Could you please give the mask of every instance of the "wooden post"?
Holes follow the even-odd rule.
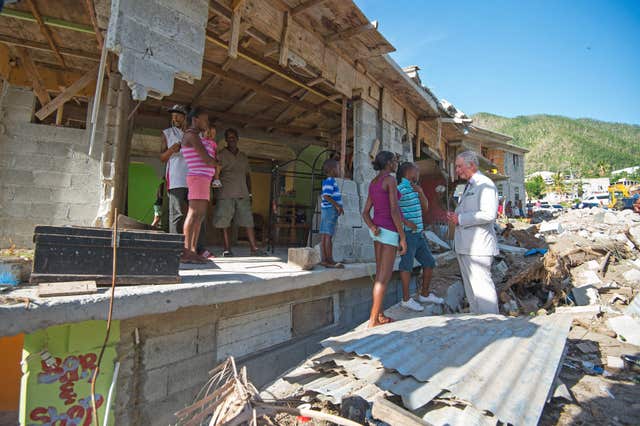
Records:
[[[341,176],[344,180],[345,174],[345,169],[346,157],[347,153],[346,151],[347,131],[347,99],[345,95],[342,98],[341,127],[341,145],[340,168]]]
[[[286,67],[288,63],[289,41],[289,37],[291,18],[291,14],[285,11],[283,17],[283,28],[280,42],[279,59],[279,65]]]
[[[57,109],[56,116],[56,124],[57,126],[61,126],[62,124],[63,116],[64,104]]]
[[[51,99],[47,91],[43,80],[38,71],[28,50],[23,47],[15,47],[15,51],[21,60],[21,65],[24,69],[32,82],[33,90],[41,105],[44,106],[48,104],[51,100]]]
[[[232,6],[231,29],[231,33],[229,42],[228,55],[229,57],[234,59],[238,57],[238,48],[241,30],[241,20],[243,0],[234,0]]]

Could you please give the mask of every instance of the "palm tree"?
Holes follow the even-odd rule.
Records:
[[[564,176],[562,172],[558,172],[552,176],[552,181],[553,179],[552,186],[553,191],[562,196],[566,195],[566,187],[565,180]]]

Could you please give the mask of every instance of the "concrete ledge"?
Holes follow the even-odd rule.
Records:
[[[344,269],[327,269],[319,266],[310,271],[296,270],[278,258],[249,258],[217,259],[213,267],[204,268],[199,265],[192,265],[192,269],[181,270],[182,284],[122,286],[116,288],[113,318],[121,320],[146,315],[167,313],[186,307],[214,305],[311,287],[333,282],[340,282],[375,276],[375,263],[348,264]],[[0,305],[0,337],[30,332],[54,325],[92,320],[104,320],[107,316],[109,300],[109,288],[100,288],[98,294],[43,298],[37,298],[35,285],[20,288],[3,294],[13,298],[28,297],[31,301],[28,309],[21,303],[9,305]],[[450,252],[435,256],[439,264],[451,260]],[[396,269],[399,262],[399,257],[396,261]]]

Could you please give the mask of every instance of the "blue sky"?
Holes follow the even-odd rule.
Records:
[[[460,0],[456,1],[408,0],[355,0],[370,20],[379,20],[379,30],[398,50],[390,55],[402,66],[418,65],[423,83],[467,113],[489,112],[510,117],[538,113],[594,118],[599,120],[640,124],[640,0]]]

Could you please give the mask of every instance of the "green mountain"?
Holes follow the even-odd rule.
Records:
[[[561,116],[547,115],[534,115],[509,118],[486,113],[478,113],[473,116],[475,125],[512,136],[514,144],[531,150],[526,156],[525,163],[527,173],[543,170],[580,173],[584,177],[596,176],[607,173],[611,170],[640,165],[640,126],[627,124],[605,122],[589,119],[573,119]]]

